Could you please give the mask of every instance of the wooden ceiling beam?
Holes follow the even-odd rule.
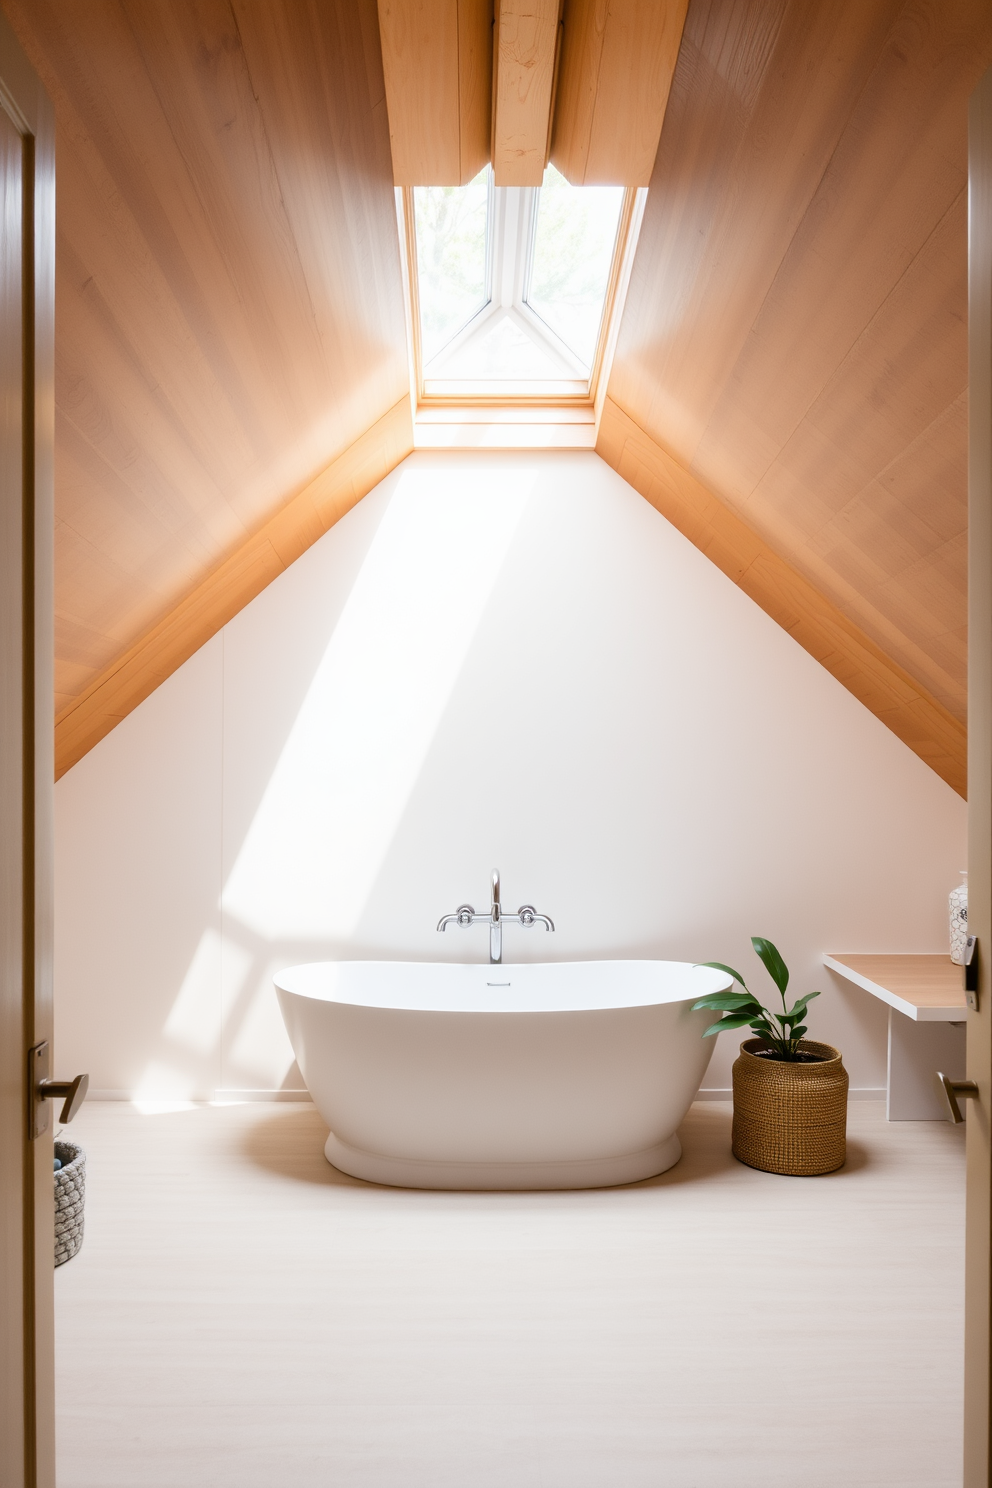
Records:
[[[442,0],[378,0],[379,25],[395,185],[465,185],[491,158],[496,186],[540,186],[549,157],[572,184],[648,185],[651,177],[689,0]]]
[[[557,55],[561,21],[561,0],[496,0],[493,51],[493,83],[492,163],[496,186],[540,187],[548,157]]]
[[[492,0],[377,0],[394,181],[396,186],[455,186],[469,183],[490,159],[492,76]]]
[[[572,185],[610,184],[639,187],[650,183],[684,26],[688,0],[566,0],[550,159]]]

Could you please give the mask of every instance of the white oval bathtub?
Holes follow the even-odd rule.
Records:
[[[700,1037],[715,1015],[690,1010],[694,999],[730,984],[725,974],[686,963],[632,960],[487,966],[368,961],[315,963],[286,969],[275,977],[283,1018],[307,1088],[331,1131],[324,1154],[339,1170],[374,1182],[414,1188],[475,1189],[589,1188],[631,1182],[662,1172],[681,1157],[676,1131],[700,1085],[715,1041]]]

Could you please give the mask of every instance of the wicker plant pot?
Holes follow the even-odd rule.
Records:
[[[765,1046],[759,1038],[745,1040],[732,1070],[734,1102],[732,1152],[741,1162],[763,1171],[796,1176],[810,1176],[832,1172],[843,1165],[846,1155],[846,1117],[849,1079],[838,1050],[826,1044],[802,1039],[799,1051],[821,1056],[816,1063],[794,1063],[757,1056]]]
[[[54,1147],[55,1156],[61,1160],[62,1167],[54,1173],[55,1195],[55,1265],[59,1266],[76,1254],[82,1245],[84,1225],[85,1171],[85,1154],[79,1146],[71,1142],[56,1140]]]

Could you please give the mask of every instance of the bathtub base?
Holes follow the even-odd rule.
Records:
[[[386,1156],[361,1150],[344,1143],[331,1132],[324,1147],[325,1158],[337,1169],[352,1176],[377,1184],[417,1189],[470,1190],[523,1190],[586,1189],[629,1184],[662,1173],[679,1161],[682,1150],[676,1134],[651,1148],[615,1157],[577,1160],[522,1162],[435,1161]]]

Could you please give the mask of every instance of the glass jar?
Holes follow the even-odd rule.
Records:
[[[950,957],[955,964],[964,964],[965,945],[968,934],[968,896],[967,873],[961,869],[964,882],[949,893],[949,905]]]

